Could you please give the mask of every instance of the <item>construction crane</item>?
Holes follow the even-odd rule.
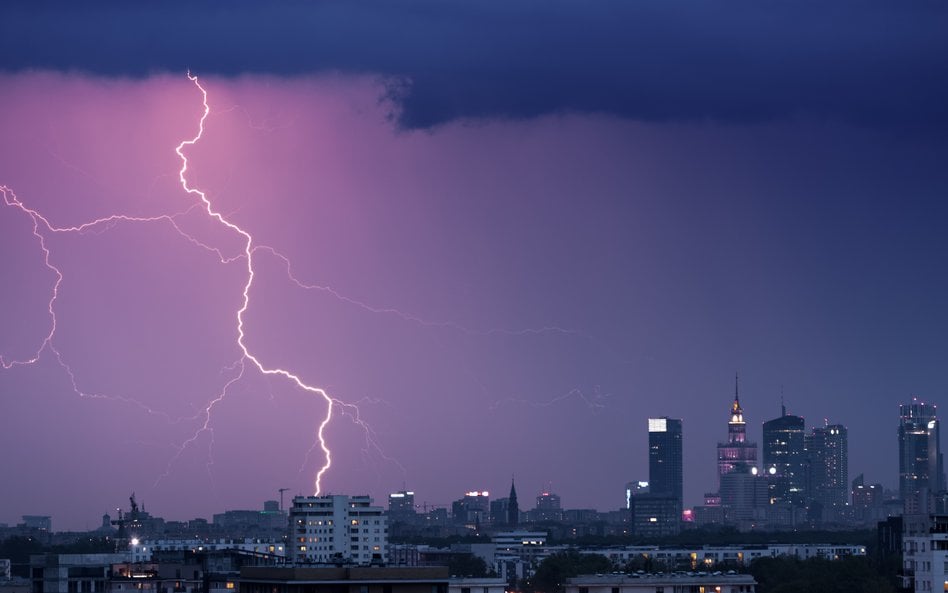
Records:
[[[284,503],[284,492],[285,492],[291,489],[288,488],[280,488],[278,489],[280,496],[280,508],[281,512],[283,511]]]

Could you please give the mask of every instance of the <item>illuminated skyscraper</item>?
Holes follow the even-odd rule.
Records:
[[[900,405],[900,425],[898,430],[899,448],[900,495],[904,503],[906,514],[927,513],[931,510],[929,500],[932,495],[945,489],[945,480],[942,455],[940,451],[939,424],[936,414],[936,406],[919,401],[914,397],[911,403]]]
[[[749,473],[757,473],[757,444],[746,440],[746,427],[739,399],[738,379],[735,375],[735,397],[730,410],[730,418],[728,424],[728,441],[718,444],[718,468],[719,478],[734,471],[739,471]]]
[[[680,504],[683,497],[683,487],[682,420],[665,417],[648,419],[649,441],[649,485],[650,493],[654,495],[671,496],[677,498]]]
[[[802,417],[787,414],[785,406],[781,405],[781,417],[763,423],[763,443],[762,458],[764,473],[771,485],[771,496],[775,501],[801,504],[805,503],[805,450],[804,445],[805,423]]]
[[[812,428],[812,433],[805,438],[805,443],[810,474],[809,495],[811,499],[821,504],[823,508],[836,507],[840,508],[848,502],[850,485],[848,475],[848,432],[845,426],[838,424]]]
[[[414,503],[414,492],[404,490],[393,493],[389,495],[389,505],[388,516],[394,520],[409,520],[416,515]]]

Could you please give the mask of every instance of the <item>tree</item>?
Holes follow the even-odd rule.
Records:
[[[570,550],[550,556],[543,560],[530,580],[526,589],[540,593],[563,593],[567,579],[583,574],[607,573],[615,570],[612,562],[604,556],[597,554],[582,554],[574,550]]]
[[[449,571],[452,576],[471,577],[484,577],[488,576],[488,569],[485,561],[479,557],[469,553],[450,555],[448,563]]]
[[[788,557],[762,558],[754,561],[750,567],[750,571],[758,582],[757,593],[787,593],[805,591],[812,593],[894,593],[895,589],[887,579],[878,573],[867,558],[850,556],[837,560],[829,560],[818,558],[803,560]]]

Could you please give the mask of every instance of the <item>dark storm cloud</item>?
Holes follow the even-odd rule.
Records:
[[[136,76],[191,68],[203,74],[267,73],[280,75],[337,72],[391,76],[401,100],[403,125],[421,128],[465,117],[527,117],[560,112],[602,112],[640,120],[763,121],[801,117],[836,120],[871,126],[907,126],[939,132],[948,128],[948,3],[937,1],[832,0],[828,1],[712,0],[490,1],[416,0],[399,2],[372,0],[356,2],[147,2],[95,3],[6,2],[0,10],[0,64],[4,70],[53,69]]]

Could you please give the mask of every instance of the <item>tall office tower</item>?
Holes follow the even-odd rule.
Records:
[[[290,561],[296,563],[315,563],[348,562],[360,565],[367,565],[374,562],[384,562],[387,557],[388,538],[387,519],[382,508],[373,506],[370,496],[323,495],[319,496],[298,496],[293,498],[293,504],[289,511],[290,537],[287,547]]]
[[[549,491],[545,491],[536,496],[536,506],[532,514],[533,521],[558,521],[562,520],[562,512],[560,496]]]
[[[805,438],[806,456],[809,463],[809,481],[808,490],[810,498],[825,507],[842,507],[847,503],[849,494],[848,461],[848,432],[845,426],[838,424],[812,428],[812,433]]]
[[[474,525],[487,524],[490,514],[490,500],[488,491],[472,491],[465,493],[464,498],[457,500],[452,503],[452,516],[455,523]]]
[[[802,417],[787,414],[785,405],[781,405],[781,416],[763,423],[763,444],[762,457],[764,473],[771,486],[770,498],[777,502],[786,502],[803,505],[806,497],[805,450],[804,444],[805,436],[805,423]]]
[[[939,424],[936,414],[936,406],[919,401],[914,397],[911,403],[900,405],[900,425],[898,431],[899,447],[900,496],[903,501],[905,514],[927,514],[931,509],[930,500],[934,494],[946,490],[942,455],[940,451]]]
[[[749,473],[756,470],[757,456],[757,444],[746,440],[746,427],[741,406],[739,400],[738,379],[735,375],[735,397],[730,410],[730,419],[728,423],[728,442],[719,443],[717,448],[718,454],[718,468],[719,478],[733,471],[739,471]]]
[[[415,517],[416,513],[414,503],[414,492],[402,490],[389,495],[389,508],[388,513],[390,518],[394,520],[409,520]]]
[[[625,506],[626,509],[631,509],[633,499],[635,496],[649,493],[649,482],[643,480],[641,481],[630,482],[626,483],[624,492]]]
[[[666,417],[648,419],[649,465],[649,486],[651,494],[676,497],[681,504],[683,496],[682,423],[681,419],[673,419]]]

